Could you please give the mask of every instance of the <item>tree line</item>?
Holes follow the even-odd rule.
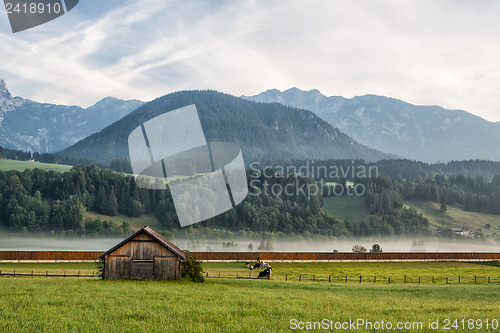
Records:
[[[13,230],[44,231],[62,232],[71,230],[74,234],[97,234],[109,232],[104,224],[88,221],[83,225],[83,215],[85,210],[97,212],[109,216],[120,214],[131,217],[152,214],[159,220],[163,228],[171,231],[180,230],[174,204],[169,190],[153,190],[138,188],[132,176],[93,166],[79,165],[64,173],[35,169],[22,172],[13,170],[0,173],[0,224]],[[267,192],[262,189],[276,184],[282,187],[289,185],[293,188],[315,183],[314,179],[292,175],[278,175],[270,171],[257,177],[248,175],[248,179],[259,181],[248,187],[251,192],[243,202],[234,209],[192,226],[195,229],[219,229],[233,232],[246,231],[254,233],[270,233],[286,235],[318,235],[336,237],[379,235],[386,235],[388,230],[394,230],[394,234],[408,235],[429,233],[424,222],[415,212],[407,211],[389,216],[374,216],[368,221],[341,221],[322,212],[321,208],[323,199],[320,193],[302,193],[298,190],[292,194]],[[124,233],[129,229],[125,226],[112,226],[120,232]]]
[[[72,232],[76,234],[127,234],[131,227],[125,224],[119,225],[104,221],[83,221],[84,210],[92,211],[109,216],[120,214],[131,217],[138,217],[148,213],[154,215],[164,228],[180,234],[194,230],[204,234],[217,234],[217,230],[242,234],[269,233],[284,235],[322,235],[332,237],[388,235],[430,235],[429,221],[415,210],[404,207],[403,201],[413,199],[433,201],[446,205],[454,205],[472,211],[500,214],[500,163],[485,161],[467,161],[433,165],[408,161],[378,161],[377,175],[359,178],[357,173],[329,174],[326,180],[345,185],[348,180],[358,184],[363,184],[365,189],[364,198],[371,215],[367,220],[358,221],[340,220],[321,211],[323,198],[321,193],[275,193],[264,190],[276,185],[281,188],[289,186],[293,189],[315,184],[318,179],[311,170],[323,166],[330,170],[332,166],[346,170],[350,167],[361,166],[369,167],[375,165],[359,160],[339,160],[313,161],[304,175],[265,167],[278,163],[283,166],[294,166],[297,170],[309,162],[296,160],[260,161],[259,166],[263,168],[256,173],[250,168],[248,175],[250,195],[234,209],[189,228],[180,229],[174,204],[169,190],[150,190],[137,187],[133,176],[90,165],[78,165],[65,173],[35,169],[31,170],[0,172],[0,225],[13,230]],[[30,157],[19,151],[0,148],[0,157],[23,159]],[[126,170],[130,163],[125,157],[112,162],[116,169]],[[456,169],[468,170],[469,174],[451,172]],[[473,172],[484,175],[471,176]],[[205,209],[201,206],[194,209]]]

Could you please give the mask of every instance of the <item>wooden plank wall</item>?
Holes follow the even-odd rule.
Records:
[[[122,257],[108,257],[105,264],[105,279],[117,279],[130,278],[131,262],[130,258]]]
[[[410,261],[415,260],[475,260],[500,260],[500,253],[449,253],[445,252],[425,253],[396,252],[374,253],[344,253],[298,252],[293,253],[291,252],[192,252],[199,260],[208,261],[255,261],[258,259],[266,261],[328,261],[375,260],[393,260],[395,261],[406,260]]]
[[[133,239],[124,244],[120,247],[108,255],[113,256],[123,256],[132,257],[132,260],[152,260],[156,257],[160,257],[175,256],[173,253],[155,241],[148,235],[143,233],[139,235]]]
[[[71,261],[94,261],[98,260],[98,256],[104,252],[76,251],[0,251],[0,261],[4,260],[5,261]]]
[[[500,260],[500,253],[458,253],[434,252],[420,253],[398,252],[370,253],[347,253],[293,252],[192,252],[199,260],[228,261],[254,261],[258,258],[267,261],[300,261],[305,260],[309,261],[372,260],[450,260]],[[0,261],[96,261],[102,252],[74,251],[0,251]]]
[[[175,257],[170,258],[155,258],[154,263],[154,268],[155,278],[158,280],[176,280],[180,279],[180,274],[179,259]]]

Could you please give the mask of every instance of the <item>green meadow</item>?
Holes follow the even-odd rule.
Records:
[[[249,272],[244,263],[226,263],[212,262],[203,264],[203,269],[211,275],[233,276],[233,278],[209,278],[202,285],[183,281],[104,281],[96,278],[50,277],[22,277],[0,276],[0,332],[100,332],[285,332],[311,322],[346,323],[350,321],[361,325],[355,329],[360,332],[384,331],[365,326],[369,322],[413,325],[409,332],[463,331],[460,327],[453,329],[452,325],[468,325],[471,319],[477,332],[494,332],[499,330],[491,326],[500,321],[500,280],[462,283],[404,283],[400,280],[395,283],[362,281],[363,283],[336,281],[332,283],[304,278],[300,283],[297,279],[284,280],[285,276],[325,276],[330,275],[401,276],[405,274],[418,275],[454,276],[459,274],[500,277],[498,261],[486,264],[453,262],[308,263],[272,263],[273,273],[272,280],[238,279]],[[96,263],[0,263],[0,271],[5,272],[62,274],[90,273],[96,270]],[[430,321],[439,325],[438,331],[428,327]],[[451,330],[444,330],[447,323]],[[339,331],[352,331],[352,328]]]
[[[144,214],[139,217],[129,217],[122,214],[118,214],[115,216],[110,216],[90,211],[85,211],[84,216],[86,220],[92,220],[111,221],[120,226],[123,222],[128,222],[132,230],[136,231],[147,225],[157,230],[161,230],[162,228],[161,224],[156,217],[152,214]]]
[[[289,263],[273,262],[271,264],[273,269],[272,280],[281,281],[298,282],[299,278],[303,281],[328,281],[329,277],[333,283],[345,283],[345,276],[347,275],[349,283],[359,283],[360,275],[363,283],[387,283],[390,277],[392,283],[404,283],[405,274],[407,283],[418,283],[418,277],[421,276],[421,283],[431,283],[434,276],[434,283],[446,283],[446,277],[450,284],[457,283],[459,275],[462,283],[471,283],[475,282],[486,283],[490,277],[490,283],[500,283],[500,266],[498,262],[479,263],[457,262],[344,262],[326,263],[302,262]],[[0,263],[0,271],[4,273],[15,273],[32,274],[62,274],[75,275],[79,273],[83,275],[91,274],[97,271],[97,265],[93,263]],[[231,278],[256,277],[262,269],[258,268],[251,274],[244,262],[203,262],[203,268],[208,277],[224,277]]]
[[[491,235],[493,232],[500,233],[500,221],[498,215],[476,212],[469,212],[454,206],[448,206],[446,212],[441,212],[439,203],[429,201],[411,200],[404,203],[406,207],[414,209],[429,219],[430,225],[433,230],[439,228],[468,227],[473,231],[481,229],[484,234]],[[365,205],[364,198],[356,197],[344,196],[336,197],[324,197],[322,210],[327,214],[341,220],[349,220],[355,224],[363,220],[368,221],[370,216],[370,212]],[[490,229],[485,228],[489,223]]]
[[[360,197],[340,196],[333,196],[331,197],[324,197],[322,210],[327,214],[336,218],[343,221],[345,220],[349,220],[355,223],[357,223],[363,220],[367,221],[370,217],[370,213],[368,209],[365,205],[364,199]]]
[[[457,283],[460,275],[460,283],[487,282],[490,276],[490,283],[500,283],[500,267],[466,262],[363,262],[319,263],[308,262],[304,263],[283,263],[277,262],[271,264],[273,270],[272,279],[276,281],[298,281],[300,276],[301,281],[331,281],[335,283],[345,283],[346,275],[348,283],[359,283],[360,276],[363,283],[387,283],[390,277],[392,283],[404,283],[406,277],[406,283],[418,283],[419,279],[421,283],[432,283],[434,277],[434,283],[446,283],[446,277],[449,283]],[[203,263],[204,270],[211,276],[217,276],[241,277],[251,277],[244,263]],[[256,269],[251,276],[256,277],[261,269]]]
[[[473,330],[480,332],[494,332],[499,330],[493,328],[485,329],[486,323],[498,323],[500,311],[500,288],[496,285],[480,284],[476,285],[396,284],[340,284],[231,279],[210,279],[204,284],[173,281],[105,281],[83,278],[13,278],[1,277],[0,282],[0,331],[5,332],[246,332],[286,332],[299,323],[320,321],[345,322],[360,320],[395,324],[408,322],[412,325],[422,325],[422,330],[412,329],[405,331],[442,332],[446,321],[474,320],[474,324],[480,322],[482,328]],[[438,322],[440,330],[432,330],[428,328],[429,321]],[[362,326],[356,330],[362,332],[381,331]]]
[[[23,171],[27,169],[34,169],[36,168],[48,171],[66,172],[71,170],[72,166],[68,165],[56,164],[45,163],[35,162],[21,161],[4,159],[0,159],[0,170],[6,171],[9,170],[14,170]]]
[[[429,219],[430,225],[435,228],[439,227],[444,228],[460,227],[464,226],[468,227],[473,231],[481,229],[484,234],[500,233],[500,219],[498,215],[475,212],[469,212],[453,206],[447,206],[447,212],[440,212],[440,204],[438,203],[427,201],[413,200],[404,203],[407,207],[416,209]],[[484,226],[490,225],[489,230]]]

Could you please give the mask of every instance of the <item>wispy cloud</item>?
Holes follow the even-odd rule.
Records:
[[[155,1],[86,0],[81,2],[73,11],[57,20],[24,33],[14,34],[0,28],[0,74],[15,94],[47,102],[88,105],[107,95],[148,100],[169,92],[182,89],[215,89],[236,95],[257,93],[270,88],[286,89],[294,85],[305,90],[316,88],[328,95],[351,96],[372,93],[399,98],[418,104],[436,104],[451,108],[462,108],[491,120],[500,120],[498,111],[500,80],[500,45],[497,41],[500,23],[496,16],[500,8],[497,1],[376,1],[360,0],[344,1]]]

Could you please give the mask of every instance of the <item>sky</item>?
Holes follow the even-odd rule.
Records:
[[[178,90],[212,89],[238,96],[256,94],[269,89],[285,90],[294,87],[304,90],[318,89],[323,95],[351,97],[367,94],[385,95],[421,105],[438,105],[451,109],[463,109],[491,121],[500,121],[500,19],[500,1],[492,0],[465,1],[429,0],[383,0],[237,1],[80,0],[79,4],[66,15],[40,26],[12,34],[5,9],[0,7],[0,75],[13,95],[49,103],[88,106],[107,96],[147,101]]]

